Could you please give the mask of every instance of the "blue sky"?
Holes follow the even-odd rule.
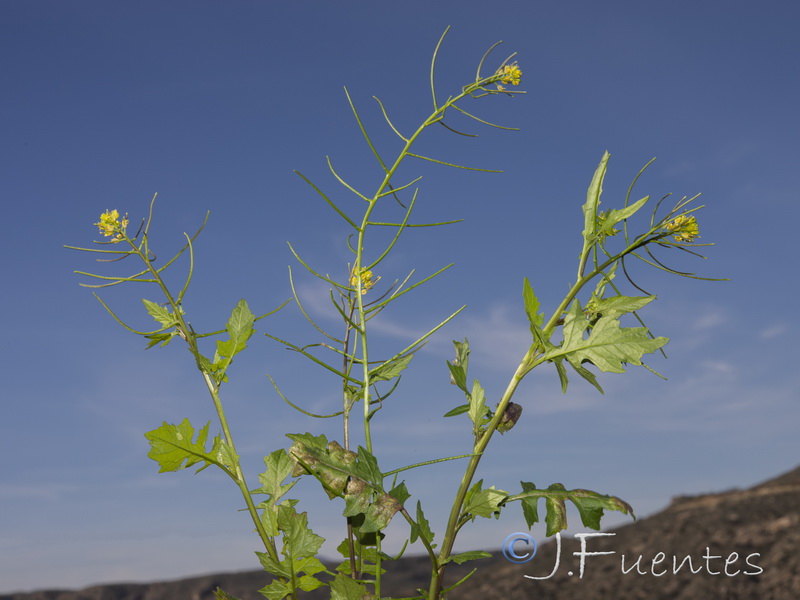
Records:
[[[158,192],[153,238],[163,257],[212,213],[197,246],[197,274],[185,306],[198,329],[220,329],[240,296],[259,314],[288,298],[289,239],[321,271],[342,274],[348,265],[342,223],[294,173],[297,169],[353,208],[327,171],[325,155],[355,183],[369,189],[377,183],[376,165],[353,122],[342,88],[347,87],[385,154],[397,150],[372,97],[381,97],[399,127],[409,130],[430,113],[427,71],[432,50],[446,25],[453,26],[440,55],[438,83],[444,96],[468,83],[485,48],[502,39],[496,62],[517,51],[527,95],[470,104],[481,117],[521,128],[519,132],[496,131],[454,118],[479,139],[432,131],[419,150],[450,161],[505,170],[500,176],[412,164],[403,175],[423,175],[417,220],[465,218],[459,226],[410,232],[381,276],[390,281],[412,268],[423,274],[454,261],[455,268],[375,322],[384,348],[398,348],[460,306],[469,307],[417,356],[403,381],[406,390],[378,416],[376,449],[384,469],[469,450],[470,436],[466,420],[438,418],[462,400],[446,379],[452,339],[471,339],[471,370],[496,402],[529,342],[521,296],[522,277],[528,277],[550,311],[574,275],[586,188],[604,149],[612,153],[603,201],[607,209],[619,205],[632,178],[650,158],[659,157],[637,184],[637,196],[701,196],[700,228],[710,260],[675,263],[704,275],[731,278],[722,284],[682,280],[637,267],[639,279],[660,298],[642,313],[655,334],[671,337],[668,360],[651,360],[668,382],[642,371],[601,376],[606,395],[577,380],[563,398],[554,372],[544,369],[523,382],[516,399],[525,411],[515,431],[494,441],[479,473],[488,484],[516,492],[520,479],[543,485],[557,482],[621,496],[642,516],[664,508],[671,496],[748,486],[797,466],[798,372],[792,356],[798,283],[794,261],[798,204],[798,6],[792,2],[455,2],[69,2],[11,0],[0,5],[1,114],[0,193],[4,215],[2,316],[4,381],[0,443],[0,591],[172,577],[257,567],[255,542],[232,485],[217,473],[158,474],[143,434],[164,421],[205,423],[213,414],[189,355],[177,345],[150,350],[114,323],[71,271],[97,269],[89,257],[61,247],[90,244],[100,212],[114,207],[138,220]],[[287,444],[284,432],[338,433],[338,425],[304,420],[278,399],[265,375],[276,377],[286,394],[310,410],[335,410],[337,383],[259,334],[233,370],[226,398],[240,453],[254,483],[264,455]],[[410,473],[407,485],[440,533],[461,470],[453,463]],[[311,485],[299,486],[313,528],[336,545],[342,536],[341,509]],[[463,532],[460,548],[498,547],[507,534],[524,526],[517,508]],[[128,287],[106,291],[102,297],[137,326],[149,324],[139,301],[154,291]],[[260,327],[305,344],[318,339],[292,307]],[[298,286],[317,318],[330,325],[325,288],[298,272]]]

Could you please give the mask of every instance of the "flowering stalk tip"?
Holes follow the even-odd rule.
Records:
[[[505,65],[496,71],[496,76],[499,77],[499,81],[504,84],[510,84],[517,86],[520,84],[522,73],[516,62],[510,65]],[[498,84],[498,89],[501,90],[505,89],[503,86]]]
[[[681,215],[664,225],[664,230],[673,234],[673,238],[678,242],[685,242],[689,243],[695,240],[699,235],[699,227],[696,218],[692,216]]]
[[[359,279],[361,282],[361,294],[364,295],[376,284],[380,277],[373,277],[373,273],[364,266],[357,271],[355,270],[351,273],[350,282],[351,287],[357,287]]]
[[[107,237],[114,237],[110,241],[114,243],[121,241],[124,238],[128,224],[128,214],[121,218],[118,211],[116,209],[104,212],[100,216],[100,221],[94,224],[99,228],[100,233]]]

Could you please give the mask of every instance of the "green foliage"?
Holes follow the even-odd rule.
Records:
[[[226,330],[229,336],[228,340],[219,340],[215,343],[217,347],[212,364],[212,372],[218,382],[227,381],[226,372],[232,361],[234,356],[246,348],[247,342],[255,331],[253,327],[255,316],[250,311],[246,301],[242,298],[233,310],[226,326]]]
[[[550,536],[567,528],[566,501],[572,502],[579,512],[583,525],[592,529],[599,530],[601,518],[606,510],[613,510],[634,516],[631,506],[622,500],[614,496],[602,495],[592,491],[582,489],[566,490],[562,484],[558,483],[552,484],[546,489],[537,489],[535,484],[521,481],[522,493],[507,497],[505,502],[511,502],[517,500],[521,502],[523,515],[529,528],[540,521],[537,505],[540,498],[545,498],[546,515],[545,522],[547,526],[546,535]]]
[[[648,330],[643,327],[622,328],[618,316],[602,316],[592,325],[587,319],[576,298],[565,317],[563,327],[564,341],[559,347],[549,346],[544,355],[545,359],[556,363],[564,392],[567,388],[568,381],[562,360],[566,359],[576,372],[602,392],[594,374],[583,367],[584,362],[591,364],[605,372],[624,373],[624,364],[642,365],[641,358],[645,353],[652,353],[666,344],[669,339],[664,337],[652,338],[648,336]],[[632,307],[631,298],[624,298],[619,307],[625,302]],[[588,337],[584,338],[586,330],[590,330]]]
[[[365,585],[360,583],[339,572],[331,584],[331,600],[369,600],[375,597],[371,594],[369,594]]]
[[[490,558],[492,557],[491,553],[483,551],[471,551],[452,555],[448,560],[457,564],[463,564],[466,562],[473,560],[477,560],[483,558]]]
[[[413,543],[420,539],[424,540],[432,548],[436,546],[433,542],[435,535],[431,529],[428,520],[426,519],[420,502],[418,500],[416,507],[416,521],[411,524],[410,537],[410,543]]]
[[[221,588],[217,587],[214,592],[214,600],[241,600],[225,592]]]
[[[213,464],[227,471],[232,464],[237,460],[230,452],[230,448],[221,441],[220,436],[214,436],[210,449],[206,449],[206,444],[210,422],[198,431],[195,442],[195,431],[188,419],[184,419],[180,425],[169,424],[165,422],[158,428],[145,434],[152,447],[147,456],[156,461],[160,467],[159,472],[176,471],[190,467],[202,462],[203,466],[196,472],[198,472]]]
[[[162,296],[161,301],[142,300],[157,329],[139,332],[125,323],[101,300],[102,305],[125,328],[147,340],[147,346],[165,345],[179,337],[188,347],[212,401],[220,432],[209,440],[210,422],[197,431],[186,418],[178,426],[165,423],[145,434],[150,444],[149,456],[165,471],[218,466],[238,488],[264,550],[256,552],[260,565],[275,578],[259,593],[272,600],[298,599],[302,593],[329,585],[331,600],[369,600],[389,597],[381,586],[386,563],[401,556],[408,544],[420,543],[431,562],[431,583],[416,599],[438,600],[469,578],[469,575],[445,590],[443,580],[447,566],[491,556],[485,551],[452,552],[458,532],[477,518],[498,518],[510,502],[519,501],[528,527],[540,523],[539,500],[544,498],[546,535],[553,535],[567,527],[566,502],[575,504],[584,526],[597,530],[607,509],[633,516],[633,511],[622,499],[556,483],[540,490],[533,483],[521,482],[522,492],[515,496],[475,478],[494,433],[509,434],[522,420],[523,406],[511,401],[520,382],[533,369],[550,362],[554,365],[564,392],[568,391],[568,367],[602,392],[595,371],[624,374],[628,365],[641,366],[645,355],[663,351],[667,338],[653,336],[638,314],[655,300],[655,295],[624,295],[615,276],[619,270],[636,290],[625,261],[635,259],[671,274],[701,279],[693,274],[674,270],[653,254],[661,247],[694,254],[699,231],[694,213],[699,207],[687,208],[694,198],[681,200],[664,215],[658,201],[648,223],[636,236],[632,220],[650,200],[629,201],[633,184],[620,207],[600,211],[604,183],[610,157],[607,151],[594,172],[583,208],[582,246],[576,276],[560,303],[549,311],[539,301],[528,278],[522,277],[522,300],[532,339],[502,395],[494,397],[475,378],[469,384],[470,348],[468,340],[454,341],[455,357],[447,365],[451,383],[465,395],[461,403],[447,411],[443,417],[464,415],[464,437],[473,446],[468,454],[438,458],[384,472],[380,469],[372,438],[372,420],[393,396],[418,350],[465,307],[423,329],[426,333],[387,354],[376,356],[371,339],[380,333],[371,322],[394,302],[437,277],[452,265],[444,266],[416,280],[413,269],[393,281],[385,260],[407,230],[454,224],[457,220],[416,223],[412,215],[419,197],[418,178],[397,182],[396,175],[401,165],[420,160],[446,166],[494,173],[411,152],[413,145],[429,127],[440,125],[461,134],[453,125],[452,115],[500,129],[511,129],[474,116],[462,107],[466,101],[525,93],[504,86],[518,86],[522,74],[512,55],[488,75],[481,75],[492,46],[478,63],[476,78],[446,99],[436,91],[434,72],[442,36],[430,67],[433,112],[414,131],[401,132],[378,99],[397,151],[392,156],[382,156],[348,93],[348,100],[357,125],[381,171],[373,190],[358,189],[327,163],[333,178],[355,203],[338,203],[305,176],[298,174],[344,223],[350,234],[343,243],[351,258],[336,276],[324,274],[304,260],[292,244],[289,250],[308,274],[330,287],[327,299],[341,318],[340,331],[330,331],[314,320],[304,306],[291,269],[289,278],[290,297],[317,337],[310,343],[295,343],[267,333],[264,334],[309,361],[327,377],[335,375],[342,408],[323,415],[312,414],[285,396],[270,376],[279,396],[300,413],[313,418],[341,417],[343,428],[341,443],[313,433],[286,434],[293,444],[265,455],[259,488],[249,489],[224,408],[221,392],[234,358],[252,342],[256,321],[273,313],[255,317],[244,298],[233,308],[224,329],[198,334],[188,321],[184,302],[194,273],[194,243],[206,222],[165,265],[156,266],[150,245],[154,198],[148,216],[133,238],[128,233],[128,218],[115,210],[101,214],[100,233],[110,238],[100,248],[71,248],[101,254],[105,263],[133,257],[143,269],[123,276],[77,272],[100,282],[87,287],[102,288],[132,282],[152,285]],[[465,460],[464,474],[455,490],[448,520],[434,532],[419,499],[413,515],[405,507],[411,496],[403,481],[397,482],[397,473],[453,460]],[[346,536],[337,548],[344,559],[333,573],[317,557],[324,540],[311,529],[307,512],[298,512],[299,500],[287,496],[301,476],[315,479],[331,501],[340,507]],[[398,557],[391,557],[381,549],[387,525],[399,515],[407,524],[407,539]],[[164,282],[163,273],[185,254],[189,272],[177,293]],[[393,221],[377,220],[377,208],[386,204],[399,212]],[[204,338],[217,336],[212,359],[202,352]],[[215,600],[237,600],[218,588]],[[395,476],[390,486],[383,484],[387,477]]]
[[[501,506],[505,501],[508,496],[507,492],[500,490],[496,490],[493,485],[487,489],[482,489],[483,480],[478,480],[469,490],[466,495],[463,510],[463,517],[474,519],[477,516],[488,518],[493,516],[497,518],[500,514]]]
[[[316,437],[309,434],[287,434],[294,442],[289,452],[295,463],[292,475],[297,476],[307,473],[317,478],[330,498],[342,497],[345,501],[344,517],[364,516],[359,528],[362,533],[371,533],[383,530],[402,507],[400,502],[384,491],[382,482],[383,476],[378,467],[376,459],[368,450],[359,446],[357,453],[345,449],[335,441],[328,442],[324,434]]]

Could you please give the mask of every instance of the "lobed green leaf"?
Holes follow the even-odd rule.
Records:
[[[641,358],[645,353],[653,353],[670,341],[664,337],[649,337],[647,328],[641,327],[622,328],[617,318],[604,315],[593,325],[588,338],[584,339],[584,333],[590,325],[582,311],[577,298],[566,314],[563,328],[564,340],[560,347],[554,347],[545,354],[544,358],[548,360],[566,358],[574,369],[586,379],[592,381],[594,377],[580,365],[584,362],[588,362],[598,367],[603,372],[625,373],[624,364],[642,365]]]
[[[266,471],[258,476],[260,482],[263,486],[251,491],[251,494],[268,494],[273,502],[277,502],[290,488],[294,486],[294,482],[284,485],[283,483],[291,474],[294,464],[284,449],[279,449],[264,457],[264,462],[266,467]]]
[[[216,464],[227,471],[227,465],[221,461],[220,436],[213,438],[211,451],[205,449],[210,421],[198,431],[196,441],[193,441],[195,437],[195,430],[187,418],[182,421],[180,425],[169,424],[165,422],[160,427],[145,434],[151,446],[148,457],[156,461],[160,467],[159,472],[176,471],[187,468],[199,463],[205,463],[197,472],[212,464]]]
[[[308,526],[308,517],[306,512],[297,513],[294,508],[281,503],[278,507],[278,525],[284,536],[284,546],[283,553],[296,559],[314,557],[325,540],[320,536],[314,534]]]
[[[589,490],[581,489],[568,490],[560,483],[553,484],[545,490],[536,488],[535,484],[528,482],[521,482],[523,493],[507,497],[506,502],[517,500],[521,501],[523,516],[529,528],[539,521],[539,517],[537,505],[539,499],[544,497],[546,501],[546,511],[545,522],[547,526],[546,535],[550,536],[567,528],[566,501],[572,502],[577,508],[584,526],[597,530],[600,530],[600,522],[605,510],[612,510],[632,515],[635,520],[632,508],[625,501],[613,496],[603,495]]]
[[[364,600],[372,597],[368,592],[365,585],[354,580],[350,577],[342,573],[338,573],[330,585],[331,589],[331,600]]]
[[[318,479],[331,499],[342,496],[346,501],[343,516],[352,517],[363,514],[364,520],[360,526],[361,532],[370,533],[378,531],[386,527],[396,513],[402,508],[402,504],[395,498],[384,492],[382,482],[383,476],[373,455],[360,446],[358,453],[343,449],[336,441],[327,442],[325,435],[315,437],[310,434],[286,434],[294,442],[289,453],[295,464],[292,475],[298,476],[304,473],[311,473]]]
[[[480,480],[471,487],[466,496],[462,513],[487,518],[494,516],[498,517],[503,503],[508,496],[508,493],[502,490],[498,490],[493,486],[486,489],[482,489],[483,480]]]
[[[416,508],[416,522],[412,525],[410,535],[410,543],[414,543],[419,538],[424,539],[431,547],[435,547],[433,541],[435,535],[430,528],[430,525],[424,514],[420,503],[418,500]]]
[[[145,299],[141,299],[148,313],[161,325],[166,328],[174,326],[177,322],[177,321],[174,315],[164,307],[154,302]]]

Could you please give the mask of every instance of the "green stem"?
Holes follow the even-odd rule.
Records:
[[[147,244],[143,244],[144,252],[130,239],[125,236],[125,238],[139,257],[143,261],[161,289],[169,305],[176,320],[175,326],[180,336],[186,343],[195,360],[210,394],[222,429],[226,444],[230,447],[233,456],[238,457],[233,439],[219,395],[219,384],[214,379],[202,366],[195,333],[185,320],[179,304],[175,299],[161,277],[159,270],[155,269],[148,258],[148,251]],[[278,551],[273,540],[266,531],[260,519],[247,485],[243,471],[237,458],[234,465],[234,472],[230,475],[239,488],[247,507],[248,512],[267,551],[274,560],[279,561]]]
[[[370,200],[359,227],[356,248],[356,256],[353,268],[355,279],[356,308],[358,312],[357,333],[360,337],[363,377],[363,420],[366,451],[373,452],[369,415],[370,411],[369,392],[370,385],[368,344],[367,337],[367,322],[363,296],[363,282],[360,275],[364,260],[363,255],[364,251],[366,230],[371,223],[370,218],[380,198],[386,195],[386,190],[391,188],[390,182],[402,162],[410,153],[411,147],[426,128],[442,120],[446,111],[457,102],[479,90],[484,86],[499,80],[496,74],[465,87],[459,95],[450,98],[440,107],[435,105],[435,110],[417,129],[409,138],[405,139],[405,143],[394,162],[385,172],[383,180]],[[449,546],[445,555],[449,555],[455,535],[455,523],[458,517],[457,512],[452,527],[448,526]],[[479,461],[479,456],[472,458],[465,477],[471,479]],[[460,509],[467,488],[463,483],[459,493],[458,509]],[[438,573],[444,574],[444,567],[438,567],[438,563],[434,560],[434,579],[438,579]],[[380,580],[377,576],[375,584],[379,594]],[[497,417],[494,427],[500,421]],[[438,590],[439,580],[434,588]],[[487,444],[489,435],[485,436]],[[380,563],[378,559],[378,571]]]
[[[535,342],[528,350],[513,375],[484,433],[477,441],[454,500],[438,559],[438,569],[434,572],[429,590],[429,600],[438,600],[446,567],[446,561],[452,550],[459,528],[459,521],[465,499],[483,454],[519,384],[526,374],[540,363],[535,360],[544,350]],[[578,278],[543,329],[545,340],[549,338],[567,308],[583,287],[599,274],[626,255],[648,243],[648,238],[644,237],[630,245],[621,252],[598,265],[589,273]],[[585,264],[582,256],[580,262]]]
[[[370,223],[370,217],[377,204],[378,200],[385,195],[385,190],[390,187],[391,180],[403,160],[409,155],[411,147],[426,128],[442,120],[446,111],[457,102],[470,95],[484,86],[498,80],[498,76],[494,75],[476,82],[464,88],[461,94],[450,98],[442,106],[437,108],[417,129],[406,141],[394,162],[386,171],[383,179],[371,199],[360,224],[356,247],[356,257],[352,272],[356,274],[356,289],[359,330],[360,328],[364,389],[363,387],[365,448],[372,453],[372,444],[369,420],[369,371],[368,348],[366,330],[366,318],[362,290],[362,282],[359,274],[363,263],[363,253],[366,230]]]
[[[429,591],[429,600],[438,600],[446,567],[446,560],[450,557],[459,527],[459,520],[465,499],[483,454],[492,436],[503,416],[506,408],[526,372],[525,366],[536,351],[533,345],[528,351],[513,375],[506,389],[494,415],[483,434],[475,445],[472,457],[469,462],[456,495],[450,515],[438,559],[438,568],[433,574]]]

